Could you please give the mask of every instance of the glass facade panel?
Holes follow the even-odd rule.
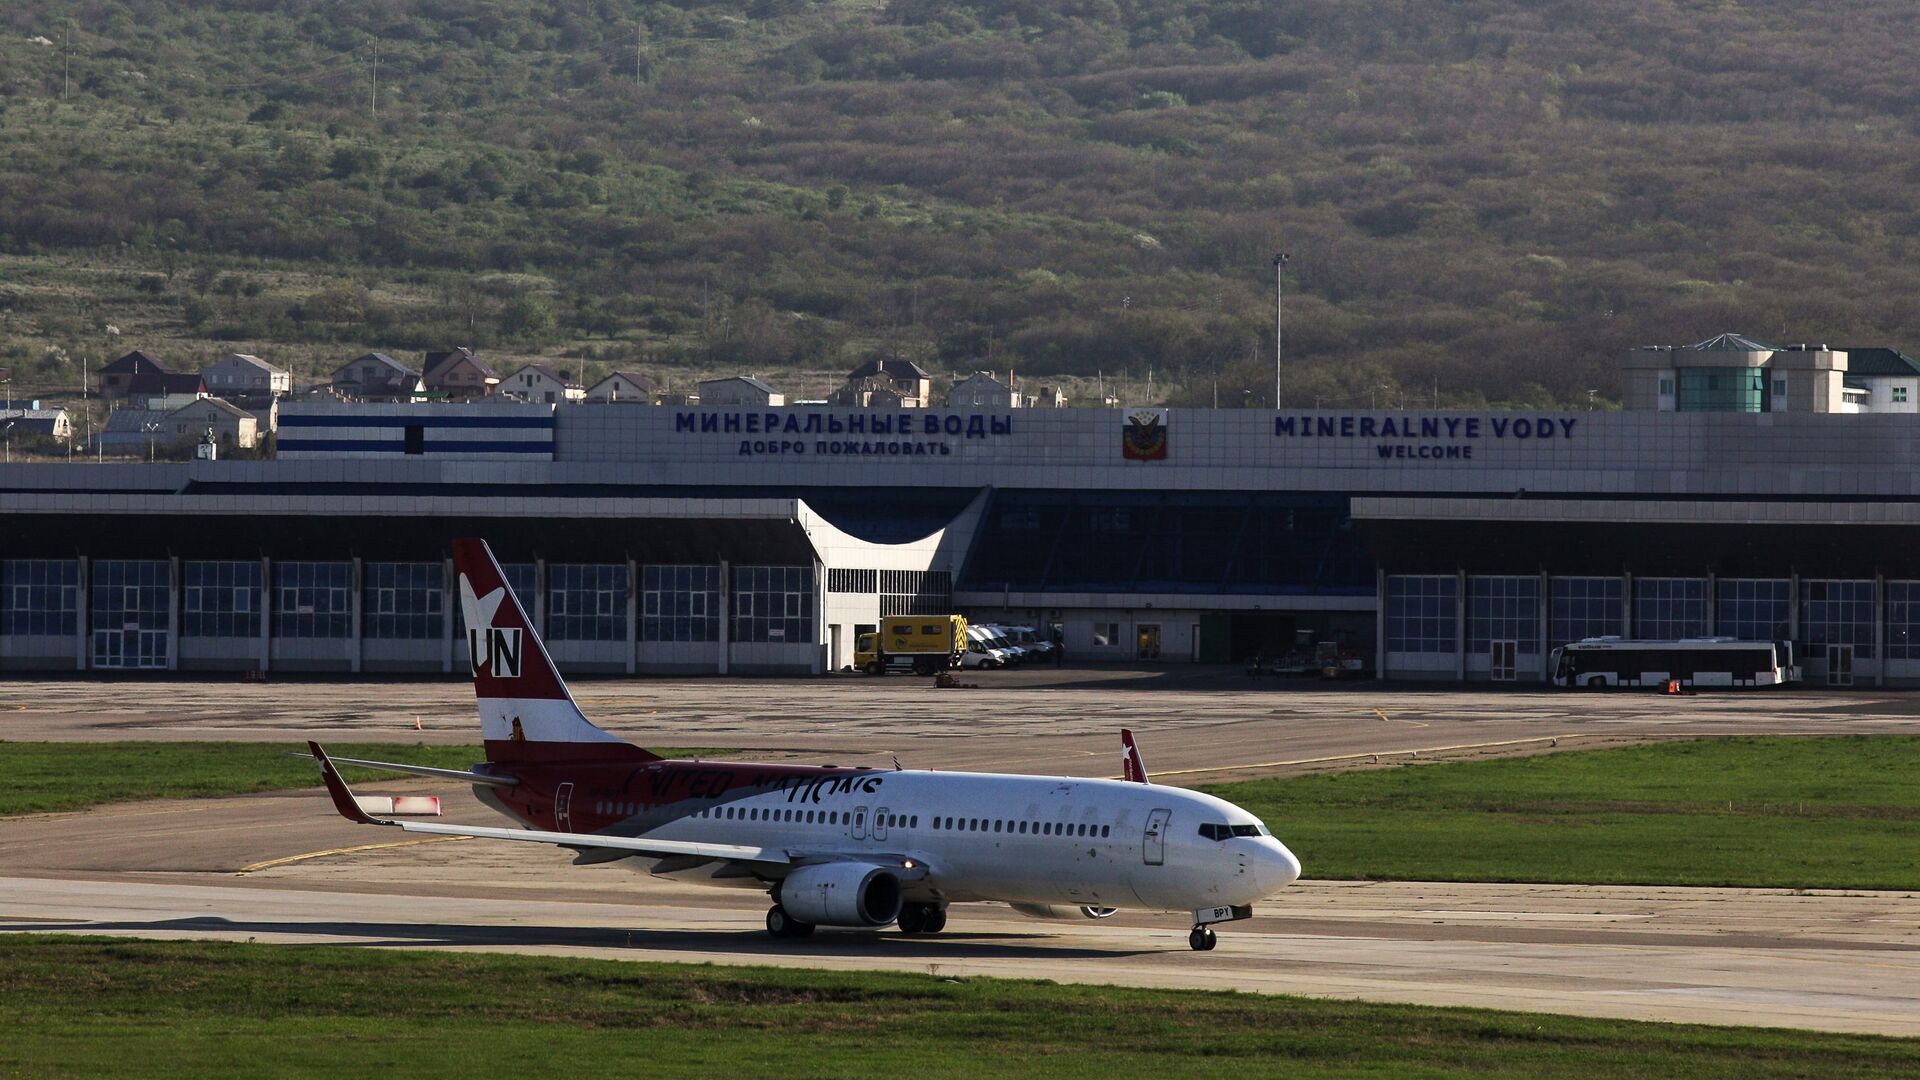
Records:
[[[1624,579],[1612,577],[1555,577],[1550,580],[1550,644],[1559,646],[1591,637],[1623,636]]]
[[[1873,659],[1873,582],[1864,580],[1802,580],[1801,587],[1800,639],[1809,647],[1809,658],[1821,658],[1824,646],[1830,644],[1853,645],[1855,658]]]
[[[1791,582],[1784,579],[1722,579],[1716,583],[1716,610],[1715,631],[1718,635],[1757,641],[1786,640],[1789,636],[1791,593]]]
[[[275,637],[303,639],[344,639],[350,636],[352,564],[347,562],[282,562],[274,565],[275,601],[273,620]]]
[[[1886,630],[1886,655],[1888,659],[1920,659],[1920,581],[1886,581],[1885,588],[1887,625]]]
[[[707,565],[649,565],[641,567],[641,591],[640,640],[660,642],[717,642],[720,608],[720,567]]]
[[[1720,411],[1757,413],[1765,411],[1766,370],[1762,368],[1730,367],[1694,367],[1678,369],[1678,392],[1676,404],[1677,411]]]
[[[1388,582],[1387,642],[1388,651],[1411,653],[1454,653],[1457,647],[1456,630],[1458,583],[1455,576],[1390,576]]]
[[[1172,492],[999,490],[984,521],[958,588],[975,590],[1217,592],[1229,581],[1236,593],[1370,596],[1374,587],[1374,564],[1353,534],[1346,496]]]
[[[398,563],[370,563],[364,563],[363,632],[366,637],[376,639],[435,640],[444,637],[444,565],[438,562]]]
[[[169,563],[161,560],[101,560],[93,563],[90,602],[94,667],[128,669],[135,668],[150,669],[166,667],[171,595],[171,572]]]
[[[1517,642],[1517,652],[1526,655],[1539,655],[1539,579],[1535,577],[1473,576],[1468,581],[1467,629],[1469,651],[1475,654],[1487,654],[1493,640],[1513,640]]]
[[[732,568],[732,606],[731,641],[760,642],[810,643],[814,641],[814,572],[811,566],[789,567],[741,567]]]
[[[0,563],[0,635],[73,635],[78,631],[79,565],[77,560],[6,560]]]
[[[553,564],[548,566],[548,639],[562,641],[625,641],[628,604],[628,567],[624,564]]]
[[[1691,578],[1643,578],[1634,581],[1634,637],[1643,640],[1670,640],[1704,636],[1706,632],[1706,580]]]
[[[210,562],[190,561],[183,564],[183,592],[180,630],[182,637],[256,637],[260,634],[263,579],[261,563],[252,561],[226,561]]]

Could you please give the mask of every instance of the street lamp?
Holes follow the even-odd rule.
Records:
[[[149,457],[150,463],[156,460],[155,451],[155,433],[161,430],[162,425],[157,421],[150,420],[141,422],[140,429],[147,434],[149,445]]]
[[[1276,411],[1281,407],[1281,372],[1283,353],[1283,305],[1284,287],[1283,278],[1284,268],[1291,256],[1283,252],[1274,254],[1272,261],[1275,270],[1276,288],[1276,329],[1275,390],[1274,407]]]

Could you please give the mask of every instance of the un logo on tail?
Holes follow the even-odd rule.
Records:
[[[477,676],[485,669],[495,678],[517,678],[521,675],[522,645],[521,629],[517,628],[483,627],[470,627],[468,631],[470,662],[473,674]]]

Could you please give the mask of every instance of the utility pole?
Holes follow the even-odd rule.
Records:
[[[70,93],[71,24],[64,29],[63,44],[63,85],[62,100],[66,99]]]
[[[372,41],[370,112],[372,121],[377,125],[378,117],[378,76],[379,54],[379,40],[376,36]]]
[[[645,22],[636,24],[636,85],[643,85],[645,80],[645,41],[646,27]]]
[[[1276,288],[1276,342],[1274,407],[1277,412],[1281,407],[1281,388],[1283,345],[1283,323],[1284,269],[1290,257],[1286,252],[1274,254],[1272,261],[1275,270]]]

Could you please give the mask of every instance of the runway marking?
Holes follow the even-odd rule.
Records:
[[[420,845],[474,839],[466,836],[444,836],[337,848],[294,855],[255,863],[243,867],[236,873],[242,875],[261,870],[325,857],[376,850],[399,848]]]
[[[1231,772],[1253,769],[1272,768],[1324,763],[1364,758],[1380,758],[1444,753],[1456,751],[1541,743],[1557,744],[1559,740],[1602,737],[1593,733],[1580,734],[1576,733],[1533,737],[1480,743],[1458,744],[1426,748],[1353,753],[1320,757],[1178,770],[1156,770],[1154,776],[1186,775],[1198,773]]]

